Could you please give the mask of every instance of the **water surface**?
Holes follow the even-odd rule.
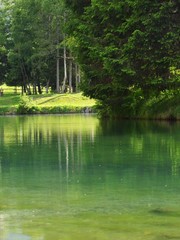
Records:
[[[180,239],[180,123],[154,122],[108,121],[102,122],[94,115],[46,115],[44,116],[32,116],[0,117],[0,240],[112,240],[149,240]]]

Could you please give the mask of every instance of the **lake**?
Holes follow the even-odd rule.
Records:
[[[0,117],[0,240],[141,240],[161,240],[180,239],[180,122],[136,121],[101,121],[94,115],[39,115],[37,116],[22,116]]]

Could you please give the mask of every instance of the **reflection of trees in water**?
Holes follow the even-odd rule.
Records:
[[[180,138],[179,131],[180,133],[180,124],[176,123],[155,121],[130,121],[102,121],[100,125],[103,139],[103,143],[99,147],[99,151],[103,153],[103,148],[107,148],[109,139],[113,143],[109,149],[109,157],[105,151],[103,156],[101,156],[101,159],[110,159],[110,162],[119,163],[123,166],[127,168],[137,167],[141,172],[146,171],[147,165],[152,167],[149,170],[153,173],[155,170],[160,172],[165,170],[169,174],[177,175],[179,173],[180,165],[180,150],[179,146]]]
[[[117,164],[127,168],[138,167],[143,172],[147,164],[151,165],[153,172],[155,168],[161,170],[165,163],[167,173],[171,172],[174,176],[178,174],[180,163],[180,150],[178,145],[179,133],[178,135],[179,124],[170,124],[162,122],[114,121],[107,121],[103,122],[99,125],[88,122],[88,125],[83,124],[77,127],[77,124],[65,124],[53,123],[37,121],[27,122],[23,120],[19,123],[15,124],[8,129],[4,123],[0,128],[1,166],[7,168],[12,165],[17,166],[30,166],[32,167],[50,165],[55,168],[64,169],[68,177],[70,172],[79,171],[85,166],[94,166],[100,164]]]
[[[84,145],[83,141],[93,143],[96,129],[96,125],[93,124],[84,130],[83,128],[73,129],[70,125],[69,128],[64,129],[64,126],[59,126],[54,129],[50,125],[43,126],[38,123],[37,125],[33,124],[28,125],[22,124],[11,129],[11,132],[7,130],[5,134],[1,134],[1,150],[3,148],[2,167],[8,168],[13,165],[16,166],[32,166],[30,167],[43,166],[47,165],[51,162],[52,167],[65,168],[68,175],[69,167],[74,168],[80,169],[83,164],[81,156],[81,153]],[[1,128],[1,132],[4,132],[4,127],[3,130]]]

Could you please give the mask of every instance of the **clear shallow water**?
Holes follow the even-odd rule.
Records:
[[[180,123],[171,124],[164,122],[132,122],[128,121],[110,122],[111,121],[101,122],[94,116],[78,115],[51,116],[0,117],[0,240],[85,240],[145,240],[180,239]]]

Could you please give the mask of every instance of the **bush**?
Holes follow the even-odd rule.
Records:
[[[180,114],[179,101],[179,90],[163,90],[158,96],[154,96],[146,101],[145,102],[141,109],[141,116],[146,116],[144,117],[155,119],[163,119],[174,120],[179,119]]]
[[[29,97],[26,96],[22,96],[17,108],[17,113],[20,114],[31,114],[36,113],[40,110],[38,108]]]

